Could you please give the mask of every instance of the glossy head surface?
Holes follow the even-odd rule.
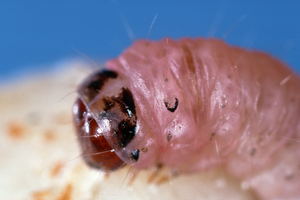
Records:
[[[129,144],[136,134],[136,125],[137,119],[134,101],[132,93],[126,86],[126,81],[114,71],[104,70],[94,73],[85,79],[78,89],[79,97],[76,102],[73,109],[74,119],[78,137],[83,153],[83,157],[90,166],[107,170],[114,170],[119,168],[125,163],[115,152],[119,152]],[[133,162],[138,159],[138,150],[133,150],[125,159]]]

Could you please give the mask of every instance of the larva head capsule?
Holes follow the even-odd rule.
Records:
[[[128,86],[127,79],[113,71],[104,70],[95,73],[85,79],[78,89],[79,96],[75,103],[73,110],[74,119],[78,138],[83,152],[83,156],[85,160],[90,166],[102,169],[107,171],[117,169],[123,166],[125,164],[134,164],[139,158],[139,149],[131,148],[129,144],[135,136],[139,128],[137,121],[136,109],[133,96]]]

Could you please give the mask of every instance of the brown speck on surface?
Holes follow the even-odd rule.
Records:
[[[109,173],[107,172],[108,173],[104,173],[104,178],[107,179],[110,177]]]
[[[164,166],[160,163],[159,163],[155,165],[156,166],[152,168],[149,174],[148,181],[146,182],[151,183],[155,182],[154,181],[154,179],[156,179],[159,175],[159,174],[161,171],[163,167]]]
[[[54,133],[53,130],[47,129],[49,130],[46,130],[44,134],[44,138],[46,142],[51,142],[55,141],[56,138]]]
[[[51,195],[51,191],[49,190],[43,190],[41,191],[37,191],[32,193],[32,199],[35,200],[40,200],[49,199],[50,193]]]
[[[73,187],[72,186],[71,184],[68,184],[62,192],[58,197],[56,200],[71,200]]]
[[[14,140],[23,138],[25,135],[25,125],[19,121],[13,121],[9,123],[7,127],[8,131],[8,135],[11,139],[15,139]]]
[[[57,162],[54,166],[51,171],[51,177],[56,177],[61,171],[64,166],[63,163],[59,162]]]
[[[156,184],[159,185],[163,184],[170,181],[169,177],[166,175],[161,176],[157,181]]]

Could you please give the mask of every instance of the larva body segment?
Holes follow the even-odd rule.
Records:
[[[107,62],[107,69],[119,75],[109,84],[103,84],[104,88],[96,87],[93,97],[89,97],[84,91],[91,82],[90,78],[85,81],[89,84],[84,84],[79,87],[79,98],[87,108],[87,113],[92,114],[99,127],[98,132],[103,135],[122,161],[132,165],[139,170],[158,164],[162,164],[180,172],[199,172],[220,166],[233,176],[242,180],[244,185],[256,191],[259,197],[263,199],[292,199],[300,196],[300,144],[294,141],[300,140],[300,79],[282,63],[263,53],[249,51],[235,47],[230,47],[220,40],[210,39],[184,39],[176,41],[167,38],[159,42],[152,42],[144,40],[137,41],[118,58]],[[125,101],[119,99],[125,95],[123,90],[128,90],[134,100],[134,109]],[[121,124],[125,120],[130,120],[134,125],[133,130]],[[108,96],[119,100],[106,104]],[[121,136],[116,132],[120,129],[128,131]],[[119,138],[125,138],[126,144],[119,142]],[[80,125],[76,132],[81,132]],[[123,110],[118,113],[115,109]]]

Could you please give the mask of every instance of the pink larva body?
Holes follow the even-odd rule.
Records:
[[[243,181],[245,185],[257,192],[258,196],[264,199],[287,199],[300,198],[300,145],[296,140],[300,141],[300,79],[283,64],[266,54],[228,46],[223,41],[212,39],[184,39],[176,41],[167,38],[159,42],[137,41],[118,58],[107,62],[107,69],[117,73],[118,77],[111,80],[99,90],[96,96],[89,100],[84,91],[88,78],[78,91],[80,99],[99,126],[97,134],[102,134],[120,159],[138,169],[143,169],[157,164],[161,164],[181,172],[199,172],[221,166],[225,170],[233,176]],[[127,143],[121,146],[114,139],[116,132],[110,130],[116,127],[111,121],[116,121],[125,116],[129,117],[132,110],[114,115],[112,120],[106,114],[107,108],[103,112],[103,105],[114,105],[111,102],[107,103],[107,98],[117,98],[122,87],[130,89],[134,100],[135,134],[128,138]]]

